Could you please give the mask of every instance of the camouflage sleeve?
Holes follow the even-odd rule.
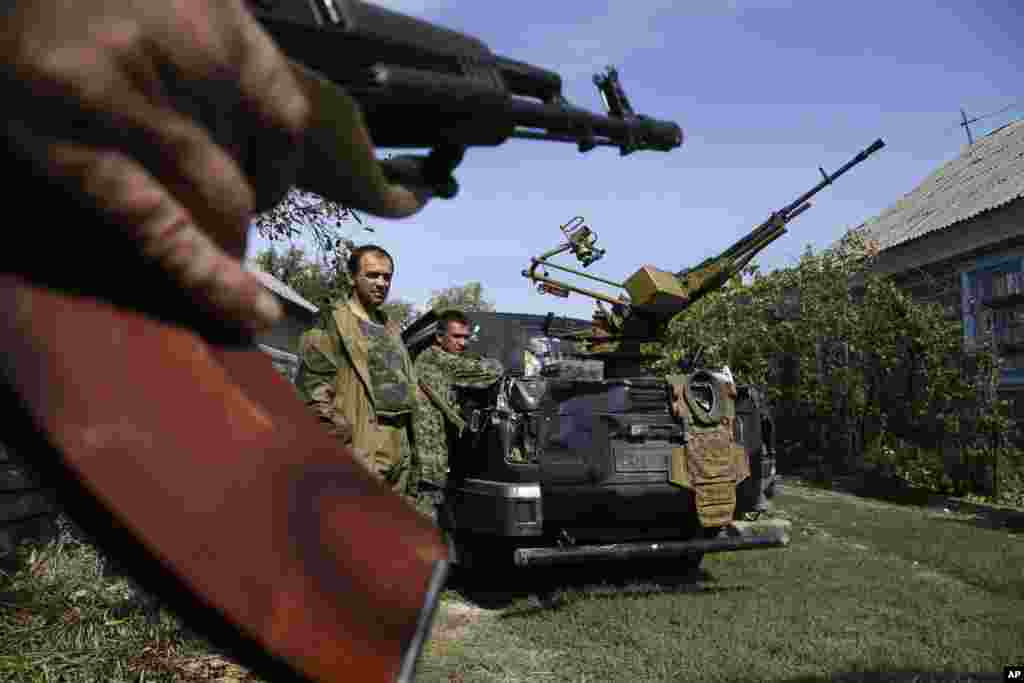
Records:
[[[344,416],[335,409],[335,380],[339,364],[344,361],[327,333],[319,329],[312,329],[303,334],[300,340],[299,349],[300,362],[296,380],[296,385],[300,396],[319,419],[328,429],[330,434],[345,443],[352,442],[352,428]]]
[[[495,359],[464,355],[454,356],[449,369],[449,377],[452,385],[461,387],[476,388],[482,388],[491,385],[501,377],[504,372],[503,364]]]
[[[446,370],[442,363],[441,355],[432,348],[422,352],[416,360],[415,365],[420,390],[422,407],[432,406],[457,427],[460,431],[464,427],[464,423],[454,403],[455,399],[446,375]]]

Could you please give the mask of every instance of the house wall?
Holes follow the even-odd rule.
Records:
[[[1017,280],[1017,273],[1024,273],[1024,199],[1018,199],[1006,205],[975,217],[963,224],[887,250],[880,255],[874,271],[892,276],[899,285],[919,300],[939,303],[945,308],[949,319],[961,321],[966,349],[970,349],[987,340],[993,341],[1002,360],[1000,395],[1011,403],[1011,414],[1024,426],[1024,293],[1018,297],[1009,295],[1007,281],[1024,289],[1024,274]]]

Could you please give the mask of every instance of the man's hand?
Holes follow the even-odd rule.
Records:
[[[49,0],[21,0],[6,10],[0,36],[0,92],[7,116],[3,133],[10,151],[62,185],[77,200],[97,210],[112,229],[120,228],[141,256],[156,263],[211,313],[256,330],[273,323],[281,314],[278,304],[240,265],[252,212],[275,204],[292,184],[301,160],[302,140],[311,111],[286,59],[239,0],[174,0],[166,3],[143,0],[102,0],[62,4]],[[19,173],[10,160],[6,170]]]

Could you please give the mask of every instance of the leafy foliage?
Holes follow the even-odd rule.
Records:
[[[964,352],[960,322],[948,319],[939,304],[916,301],[894,283],[870,271],[879,247],[861,232],[851,231],[834,247],[816,254],[809,246],[797,264],[765,275],[752,268],[672,320],[660,349],[665,358],[659,369],[667,371],[700,345],[705,366],[727,365],[743,381],[764,387],[771,402],[807,417],[806,423],[828,423],[831,433],[841,433],[858,440],[868,462],[890,465],[906,478],[937,487],[944,473],[941,451],[944,447],[973,448],[992,464],[1006,451],[1000,437],[1010,427],[1005,404],[997,400],[998,360],[990,346]]]
[[[351,280],[345,265],[346,258],[338,257],[328,262],[311,260],[307,258],[303,249],[291,244],[285,252],[279,252],[273,247],[257,255],[254,261],[259,268],[287,284],[301,296],[318,307],[322,311],[329,311],[336,299],[349,297],[352,290]],[[383,305],[384,312],[403,326],[410,322],[415,313],[413,303],[400,299],[392,299]]]
[[[342,234],[342,225],[352,220],[362,227],[364,221],[352,210],[338,203],[309,192],[293,188],[284,199],[272,208],[256,216],[253,222],[258,234],[269,241],[292,241],[305,231],[309,234],[318,252],[326,254],[344,246],[346,241]]]
[[[351,283],[342,259],[335,259],[329,263],[307,259],[304,249],[290,244],[286,251],[278,252],[273,246],[257,255],[254,261],[258,267],[294,289],[298,294],[322,310],[329,308],[333,300],[347,296],[351,291]]]
[[[442,310],[450,308],[456,308],[466,312],[491,312],[495,310],[495,303],[485,298],[483,286],[480,282],[470,282],[461,286],[454,286],[440,290],[435,290],[427,305],[433,310]]]

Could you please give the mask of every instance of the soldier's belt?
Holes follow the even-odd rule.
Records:
[[[404,427],[408,425],[411,417],[411,412],[405,412],[403,413],[388,415],[383,415],[379,414],[372,418],[371,417],[371,422],[385,426],[398,427]]]

